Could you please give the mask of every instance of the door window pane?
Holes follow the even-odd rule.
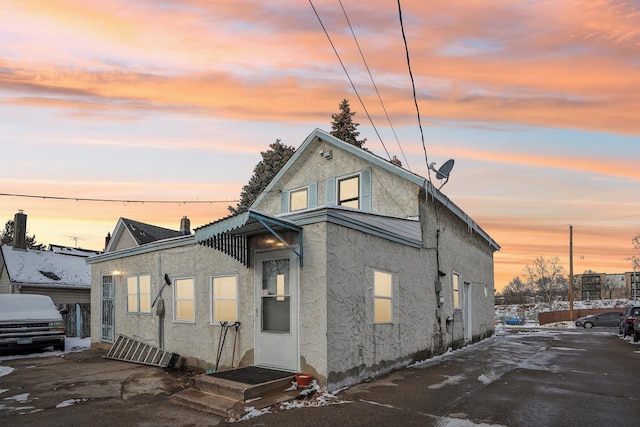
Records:
[[[262,309],[262,332],[285,333],[290,333],[290,292],[289,269],[289,259],[268,260],[262,263],[262,295],[261,299]]]

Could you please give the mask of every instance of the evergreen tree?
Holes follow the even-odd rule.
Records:
[[[5,225],[5,229],[0,235],[0,244],[12,246],[13,244],[15,229],[15,225],[14,220],[9,220]],[[32,236],[26,235],[26,247],[30,249],[43,250],[46,245],[37,243],[35,235]]]
[[[362,140],[358,140],[360,133],[356,130],[359,125],[360,124],[353,121],[353,117],[356,113],[351,111],[348,99],[344,99],[339,105],[340,112],[336,114],[332,114],[332,121],[331,125],[332,129],[330,133],[333,136],[343,141],[361,148],[366,141],[366,138]]]
[[[228,210],[233,214],[237,214],[247,211],[251,205],[278,173],[295,152],[295,148],[282,144],[278,138],[276,142],[270,145],[270,149],[261,153],[262,159],[254,168],[253,175],[250,179],[247,185],[243,187],[240,200],[236,207],[228,206]]]

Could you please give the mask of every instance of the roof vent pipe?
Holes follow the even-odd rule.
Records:
[[[26,229],[27,215],[22,212],[24,211],[20,210],[14,215],[14,230],[13,245],[13,249],[20,250],[26,250]]]
[[[189,235],[191,234],[190,227],[190,220],[186,217],[188,216],[183,216],[180,222],[180,233],[183,235]]]

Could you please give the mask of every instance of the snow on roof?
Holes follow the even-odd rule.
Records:
[[[59,245],[50,244],[47,250],[57,253],[76,256],[87,257],[97,255],[101,253],[101,251],[91,250],[71,247]]]
[[[0,321],[61,321],[62,318],[50,297],[41,295],[17,294],[5,294],[0,296]]]
[[[91,288],[91,271],[85,257],[71,256],[48,251],[30,249],[24,250],[14,250],[12,246],[3,245],[1,249],[9,277],[12,283],[43,286],[58,287]]]

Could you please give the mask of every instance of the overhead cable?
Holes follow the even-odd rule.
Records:
[[[197,200],[175,201],[161,200],[139,200],[117,199],[105,199],[93,198],[71,197],[49,196],[38,195],[16,194],[4,193],[0,193],[0,196],[15,197],[60,200],[80,201],[97,202],[123,203],[158,204],[207,204],[220,203],[239,202],[239,200],[209,200],[205,201]]]
[[[352,80],[331,39],[323,23],[311,0],[308,0],[321,26],[339,61],[361,105],[382,145],[390,161],[391,160],[391,156],[384,143],[376,127],[373,122],[371,117],[368,111],[365,106],[363,101]]]
[[[339,0],[340,5],[344,14],[346,20],[348,24],[354,40],[358,48],[359,52],[377,95],[383,110],[386,116],[399,148],[402,154],[404,161],[407,166],[406,168],[410,170],[409,163],[406,157],[399,140],[383,101],[368,65],[357,39],[341,0]]]

